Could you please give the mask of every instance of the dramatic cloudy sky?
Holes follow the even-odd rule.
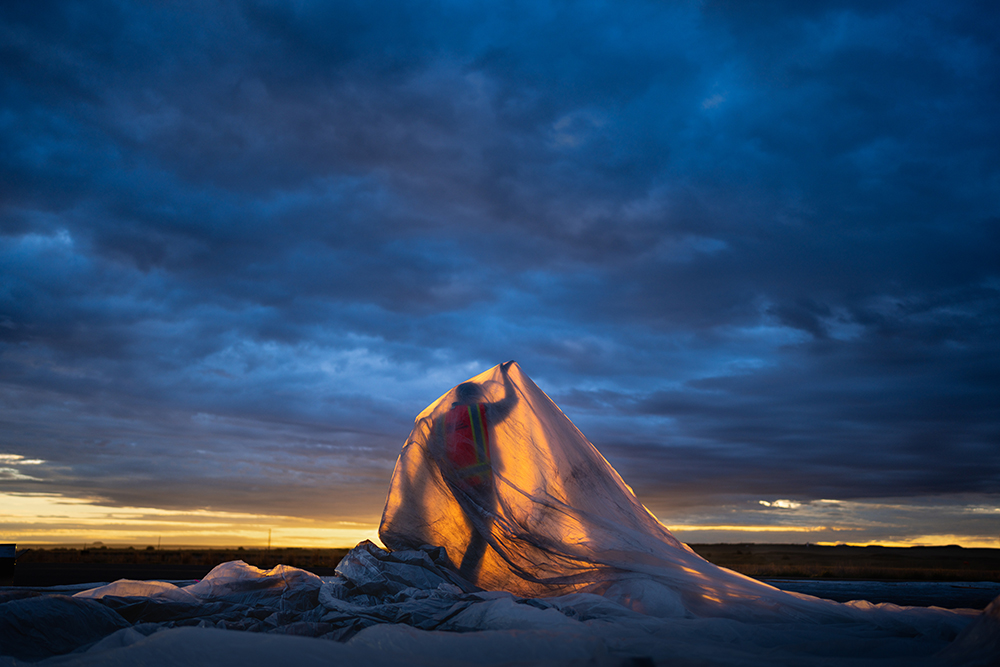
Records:
[[[270,528],[279,542],[323,545],[352,543],[375,529],[396,455],[417,413],[453,385],[506,359],[515,359],[614,464],[644,502],[685,540],[1000,544],[1000,11],[993,2],[545,2],[333,2],[317,0],[148,3],[39,1],[0,4],[0,540],[260,544]]]

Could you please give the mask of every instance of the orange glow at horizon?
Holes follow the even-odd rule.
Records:
[[[995,549],[1000,548],[1000,542],[996,539],[978,539],[967,536],[953,535],[924,535],[905,540],[873,540],[866,542],[814,542],[820,546],[853,546],[862,547],[867,546],[906,547],[959,546],[966,548],[990,548]]]
[[[159,544],[163,547],[265,547],[270,529],[273,547],[326,548],[349,548],[367,539],[381,546],[378,534],[379,515],[346,520],[321,521],[289,516],[205,510],[177,510],[143,507],[115,507],[91,498],[75,498],[54,494],[0,493],[0,541],[39,546],[83,545],[101,542],[109,546],[117,545],[142,547]],[[666,527],[682,541],[697,543],[699,533],[724,532],[737,534],[717,541],[768,543],[768,535],[799,534],[802,540],[825,546],[839,545],[904,547],[958,545],[968,548],[999,548],[996,538],[949,534],[925,534],[910,538],[857,540],[847,537],[843,540],[809,539],[809,535],[840,532],[849,533],[854,527],[708,524],[673,524]]]
[[[696,531],[729,531],[752,532],[813,532],[847,530],[850,529],[827,526],[792,526],[770,525],[670,525],[668,527],[671,532]]]
[[[4,508],[0,520],[0,541],[42,545],[79,545],[100,542],[110,545],[213,546],[262,547],[268,545],[269,532],[272,546],[292,547],[333,548],[352,547],[366,539],[379,543],[377,533],[378,519],[373,517],[358,521],[335,521],[323,522],[287,516],[204,510],[174,510],[144,507],[113,507],[92,499],[67,497],[56,494],[26,494],[0,493],[0,505]]]

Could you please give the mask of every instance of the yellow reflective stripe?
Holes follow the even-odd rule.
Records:
[[[487,443],[486,425],[483,413],[485,409],[481,404],[468,406],[470,421],[470,425],[473,433],[474,447],[477,463],[489,463],[489,456],[486,443]]]

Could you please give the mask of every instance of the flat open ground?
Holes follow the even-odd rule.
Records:
[[[335,567],[349,549],[274,548],[268,549],[218,548],[188,549],[146,549],[101,547],[86,549],[64,548],[34,548],[17,558],[14,581],[15,586],[49,586],[96,582],[108,582],[121,579],[156,580],[184,580],[201,579],[218,564],[234,560],[241,560],[266,570],[282,563],[307,570],[321,576],[333,576]]]
[[[1000,582],[1000,549],[968,549],[955,546],[906,548],[757,544],[693,544],[692,548],[709,561],[759,579],[871,580],[884,581]],[[144,549],[103,547],[87,549],[54,548],[34,549],[22,554],[17,561],[14,584],[20,586],[44,586],[113,581],[121,578],[173,580],[200,579],[218,564],[238,559],[265,569],[281,564],[295,566],[322,576],[330,576],[347,549],[274,548],[270,549],[205,548],[201,549]]]
[[[964,548],[956,546],[902,548],[871,546],[864,547],[770,544],[716,544],[708,545],[692,544],[691,546],[699,555],[716,564],[756,578],[834,579],[841,580],[916,581],[1000,581],[1000,549]]]

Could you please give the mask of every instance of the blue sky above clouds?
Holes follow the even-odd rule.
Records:
[[[646,3],[299,2],[177,3],[33,2],[0,7],[0,456],[0,493],[111,508],[148,508],[129,539],[162,532],[156,512],[208,511],[251,526],[302,524],[301,530],[377,523],[395,456],[417,412],[454,384],[511,357],[564,409],[667,525],[761,528],[680,533],[686,539],[813,541],[997,540],[1000,467],[1000,11],[986,2]],[[21,540],[71,539],[73,526],[27,533],[35,507],[0,528]],[[812,532],[781,534],[772,526],[808,527]]]

